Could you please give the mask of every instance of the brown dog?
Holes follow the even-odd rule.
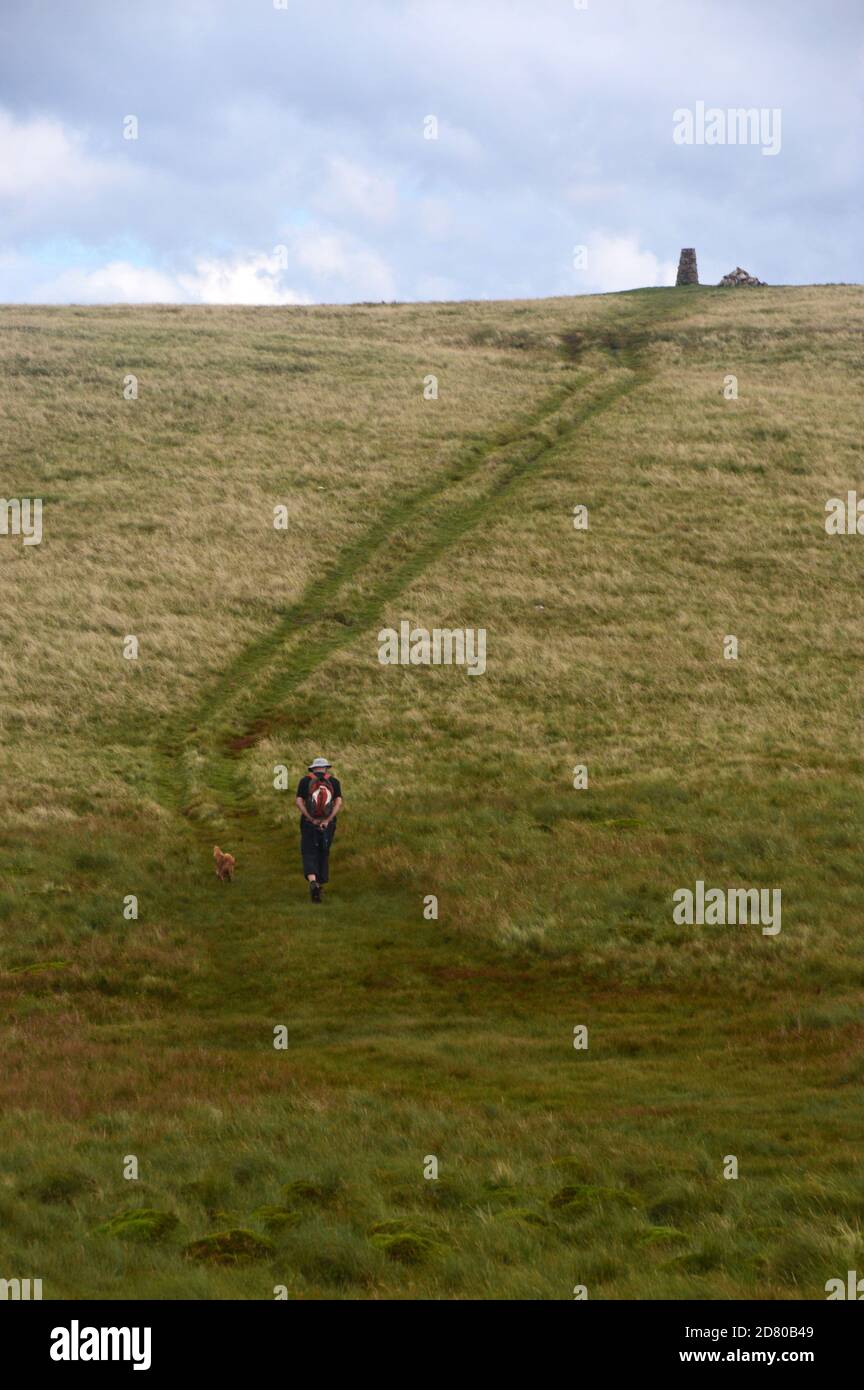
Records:
[[[218,846],[214,846],[214,855],[217,877],[222,881],[232,881],[235,867],[235,859],[231,854],[223,853]]]

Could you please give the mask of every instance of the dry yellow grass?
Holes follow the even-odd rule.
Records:
[[[529,303],[294,309],[0,309],[3,492],[45,498],[42,545],[0,536],[4,824],[0,839],[0,986],[4,1005],[1,1266],[45,1274],[51,1296],[266,1297],[279,1276],[297,1296],[568,1297],[577,1276],[599,1297],[821,1297],[824,1280],[864,1259],[858,1155],[862,969],[861,757],[856,745],[862,648],[857,612],[864,540],[824,534],[824,502],[860,485],[862,291],[855,286],[745,291],[665,291]],[[116,1159],[140,1142],[149,1155],[140,1201],[178,1213],[185,1241],[226,1215],[253,1224],[289,1178],[332,1195],[279,1236],[272,1263],[248,1271],[188,1270],[176,1247],[131,1253],[92,1235],[129,1198]],[[347,793],[329,904],[317,919],[302,896],[292,793],[273,789],[276,764],[295,775],[317,751],[332,757]],[[673,925],[671,892],[696,881],[782,887],[783,930]],[[376,632],[400,622],[487,629],[487,670],[381,666]],[[428,1265],[402,1269],[370,1237],[382,1219],[435,1233]],[[231,890],[212,882],[213,838],[238,857]],[[433,1192],[416,1158],[441,1151],[447,1182]],[[745,1181],[723,1182],[718,1155],[739,1152]],[[285,1020],[291,1049],[274,1053],[271,1028]],[[588,1055],[571,1047],[577,1022],[592,1029]],[[589,1194],[568,1212],[560,1199],[567,1182]],[[589,506],[589,530],[573,530],[573,505]],[[723,661],[724,635],[740,639],[739,661]],[[137,663],[121,655],[127,633],[141,640]],[[139,400],[122,399],[126,374],[139,376]],[[427,374],[439,377],[439,400],[422,399]],[[276,504],[288,506],[288,530],[272,529]],[[140,917],[123,918],[125,895],[138,895]],[[738,400],[723,399],[726,374],[738,376]],[[572,786],[579,763],[589,765],[589,789]],[[426,895],[438,896],[438,919],[422,916]]]

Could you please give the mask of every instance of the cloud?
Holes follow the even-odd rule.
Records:
[[[454,221],[453,210],[446,200],[434,197],[427,197],[422,199],[419,205],[420,224],[424,233],[433,241],[441,241],[454,233]]]
[[[587,241],[587,263],[584,271],[576,271],[577,278],[584,276],[585,285],[596,292],[613,292],[639,287],[649,287],[675,284],[678,260],[663,260],[651,251],[641,249],[635,236],[618,236],[595,233]]]
[[[270,256],[257,254],[246,259],[240,258],[228,261],[212,259],[198,261],[194,275],[180,274],[177,282],[191,301],[212,304],[277,305],[311,303],[311,296],[302,292],[280,286],[279,280],[284,267],[278,253]]]
[[[155,270],[140,267],[121,261],[116,261],[94,270],[69,268],[50,280],[34,287],[33,302],[66,303],[163,303],[176,302],[183,297],[175,280]]]
[[[70,189],[85,193],[99,186],[116,185],[125,173],[118,163],[96,158],[87,153],[83,137],[54,118],[40,118],[19,121],[7,112],[0,110],[0,200],[38,197],[42,200],[63,197]]]
[[[665,280],[682,244],[696,245],[702,275],[715,279],[738,262],[773,283],[864,279],[864,250],[856,208],[862,203],[862,166],[854,140],[862,122],[860,17],[856,0],[835,0],[829,23],[804,0],[728,0],[723,6],[664,0],[662,24],[645,0],[622,0],[578,10],[567,0],[437,0],[431,7],[420,0],[291,0],[286,10],[228,0],[148,0],[147,6],[52,6],[48,25],[45,0],[2,0],[0,23],[0,223],[6,257],[0,265],[0,296],[32,302],[37,294],[173,296],[191,302],[295,302],[290,296],[327,300],[386,299],[445,288],[456,298],[507,298],[615,289]],[[671,113],[699,100],[723,107],[782,107],[783,151],[770,161],[743,147],[676,147]],[[581,277],[572,270],[572,247],[595,242],[593,260]],[[141,120],[138,141],[122,140],[122,120],[130,112]],[[267,260],[280,243],[289,247],[289,264],[276,273]],[[438,139],[424,139],[424,119],[438,119]],[[59,264],[44,248],[67,249]]]
[[[326,285],[335,290],[351,287],[352,298],[392,300],[396,298],[396,283],[392,269],[380,255],[343,234],[311,229],[296,237],[294,251],[298,265],[311,272]]]
[[[372,172],[355,161],[336,155],[329,160],[329,180],[319,200],[319,205],[325,210],[338,216],[346,213],[356,215],[362,219],[381,224],[392,222],[396,214],[398,199],[396,180],[390,175]]]
[[[256,255],[225,260],[208,259],[197,261],[194,272],[173,275],[151,268],[144,268],[122,261],[114,261],[93,270],[73,268],[36,287],[33,298],[37,302],[76,303],[180,303],[268,305],[312,303],[310,294],[283,287],[280,282],[283,266],[279,256]]]

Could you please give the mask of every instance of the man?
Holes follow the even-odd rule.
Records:
[[[343,804],[340,781],[330,774],[331,764],[322,757],[316,757],[308,768],[308,775],[301,778],[297,788],[296,803],[300,811],[301,855],[304,875],[310,886],[310,897],[313,902],[322,902],[321,891],[329,877],[329,851],[336,831],[336,817]]]

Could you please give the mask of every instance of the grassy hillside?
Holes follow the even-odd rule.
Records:
[[[811,1298],[864,1261],[861,1113],[864,966],[860,688],[864,648],[858,611],[864,540],[825,535],[825,501],[860,487],[862,289],[827,287],[736,291],[693,288],[541,302],[260,309],[0,309],[2,494],[44,499],[42,544],[0,535],[0,761],[5,802],[0,837],[0,1277],[42,1278],[45,1297],[271,1298],[281,1284],[291,1297],[569,1298],[578,1283],[594,1298]],[[330,756],[346,791],[325,905],[310,905],[300,871],[293,783],[315,753]],[[377,632],[406,618],[418,626],[485,628],[488,669],[380,665]],[[672,894],[705,885],[782,889],[782,927],[675,925]],[[210,855],[215,841],[238,857],[235,884],[217,884]],[[167,1214],[117,1226],[100,1230],[128,1208]],[[574,529],[575,506],[588,506],[588,530]]]

